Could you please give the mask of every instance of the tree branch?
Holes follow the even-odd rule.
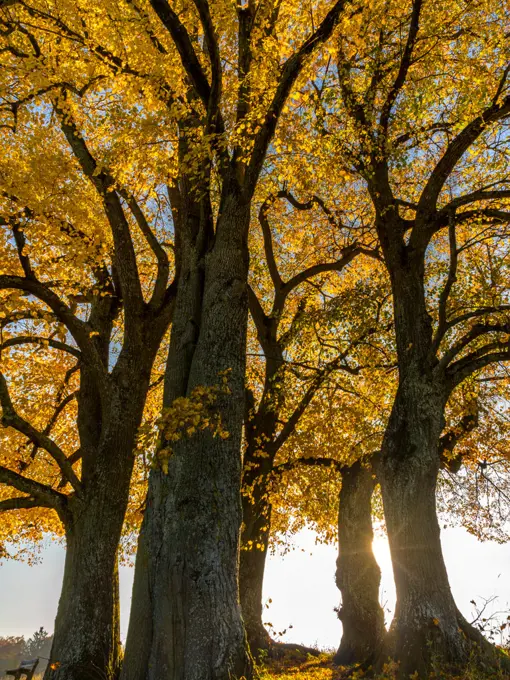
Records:
[[[207,103],[208,119],[206,133],[223,132],[223,126],[219,108],[222,86],[222,71],[221,60],[218,42],[211,16],[208,0],[193,0],[195,6],[198,12],[204,33],[204,39],[208,54],[211,66],[211,86],[208,104]]]
[[[392,110],[399,93],[404,85],[412,62],[412,54],[414,49],[419,28],[420,15],[423,3],[422,0],[414,0],[406,45],[402,57],[397,75],[384,104],[381,111],[380,122],[380,126],[383,132],[383,136],[386,136]]]
[[[281,294],[285,299],[292,290],[305,281],[321,273],[332,271],[341,271],[358,255],[362,252],[356,243],[354,243],[342,249],[340,259],[334,262],[326,263],[320,263],[311,266],[301,271],[284,284],[281,290]]]
[[[248,301],[250,313],[256,328],[259,341],[262,346],[268,327],[269,318],[265,313],[256,294],[253,290],[251,286],[248,286]]]
[[[4,341],[0,346],[0,351],[7,348],[24,344],[38,344],[42,346],[48,346],[68,353],[79,359],[81,358],[81,352],[77,349],[65,343],[50,338],[46,338],[38,336],[15,336],[17,337],[10,338]]]
[[[11,224],[13,236],[15,241],[18,254],[18,258],[25,276],[28,278],[35,278],[35,276],[28,256],[24,252],[24,248],[26,244],[26,239],[24,233],[19,224],[16,222]]]
[[[46,503],[40,499],[29,497],[19,497],[15,498],[12,498],[0,501],[0,513],[11,510],[24,509],[28,509],[36,507],[40,507],[44,506],[49,507],[54,507],[48,502]]]
[[[124,213],[115,185],[113,177],[99,165],[91,153],[72,116],[68,105],[63,108],[67,101],[67,96],[64,89],[60,101],[55,101],[55,109],[59,117],[62,130],[84,174],[90,181],[103,201],[104,209],[110,226],[114,244],[114,252],[115,262],[122,290],[122,295],[125,305],[126,323],[128,327],[137,321],[143,308],[143,297],[134,247],[131,236],[128,222]]]
[[[49,420],[42,433],[44,435],[49,436],[60,415],[69,403],[79,395],[79,389],[74,392],[70,393],[59,402]],[[34,443],[30,456],[33,461],[39,449],[39,444]],[[66,382],[64,382],[59,391],[59,399],[63,392]],[[62,486],[66,485],[67,481],[66,477],[62,477]],[[71,461],[71,457],[67,457],[68,462],[72,465],[75,461]]]
[[[341,369],[350,373],[355,374],[359,373],[359,369],[349,367],[342,363],[347,357],[353,348],[359,345],[370,335],[375,331],[372,328],[363,333],[357,340],[352,342],[347,349],[319,370],[311,382],[300,401],[290,416],[271,446],[272,451],[275,453],[280,449],[294,431],[299,420],[317,392],[321,387],[326,379],[336,370]]]
[[[504,324],[490,323],[477,323],[447,351],[441,359],[438,365],[438,370],[445,370],[453,359],[465,348],[472,342],[477,339],[490,333],[502,333],[506,334],[510,333],[510,321]],[[481,347],[473,352],[479,352]]]
[[[459,442],[470,432],[478,426],[478,412],[465,414],[457,424],[440,438],[439,448],[439,452],[442,468],[446,468],[450,472],[455,473],[459,471],[462,464],[462,456],[453,456],[451,455]]]
[[[178,16],[171,7],[167,0],[150,0],[150,4],[156,13],[164,27],[166,28],[175,44],[181,58],[181,62],[206,110],[208,110],[209,104],[211,97],[211,88],[195,51],[188,33],[185,27],[181,22]]]
[[[465,321],[482,316],[488,314],[492,314],[501,312],[506,311],[510,311],[510,304],[508,305],[503,305],[491,307],[483,307],[471,312],[466,313],[454,318],[447,322],[447,330]]]
[[[260,130],[255,137],[253,151],[247,168],[245,184],[245,190],[250,197],[253,193],[261,170],[263,165],[267,149],[275,131],[278,120],[291,90],[303,67],[307,58],[323,43],[330,37],[338,22],[342,11],[349,0],[337,0],[325,17],[318,28],[284,64],[281,77],[272,101],[266,113],[265,120]]]
[[[297,468],[301,465],[323,467],[331,468],[335,469],[338,473],[343,474],[348,467],[335,459],[323,457],[306,457],[302,458],[299,458],[295,460],[286,462],[273,467],[272,473],[279,475],[283,473]]]
[[[491,364],[506,361],[510,361],[510,349],[509,342],[504,343],[490,343],[476,351],[457,361],[447,369],[447,377],[449,381],[450,392],[452,390],[466,378],[475,372],[482,369]],[[496,349],[501,347],[501,351],[491,351]]]
[[[81,351],[83,358],[98,374],[104,384],[107,375],[106,368],[103,364],[99,355],[90,338],[90,328],[87,323],[83,321],[73,314],[71,308],[64,303],[59,296],[46,285],[38,280],[24,277],[7,275],[0,275],[0,289],[12,289],[21,290],[35,296],[49,307],[58,319],[67,327]]]
[[[456,276],[458,261],[458,254],[456,242],[456,228],[453,218],[451,218],[449,228],[449,238],[450,260],[448,275],[443,289],[440,295],[438,310],[438,325],[435,337],[433,341],[433,351],[435,352],[439,346],[444,335],[447,329],[447,305],[450,293],[453,286],[456,281]]]
[[[487,126],[507,116],[510,112],[510,96],[506,96],[502,103],[495,102],[467,125],[463,129],[448,145],[443,155],[434,168],[423,190],[418,203],[418,213],[426,222],[435,212],[439,195],[445,183],[458,162],[469,148],[484,131]]]
[[[136,200],[134,196],[122,188],[119,192],[126,202],[149,246],[156,258],[157,262],[157,277],[150,303],[153,307],[158,307],[161,303],[165,293],[168,281],[169,273],[169,264],[168,255],[152,230],[139,204]]]
[[[35,444],[46,450],[57,464],[62,473],[71,484],[75,491],[80,495],[81,489],[81,483],[64,453],[56,443],[45,434],[37,430],[17,413],[12,403],[4,375],[0,372],[0,403],[2,407],[2,417],[1,422],[4,427],[11,427],[23,434]]]
[[[269,209],[275,200],[275,196],[269,196],[262,204],[258,214],[259,222],[261,226],[263,236],[265,256],[268,268],[275,291],[277,291],[282,287],[283,282],[279,273],[275,258],[271,228],[267,216]]]
[[[476,202],[490,200],[495,200],[499,199],[510,198],[510,190],[478,190],[455,198],[441,209],[440,213],[449,213],[459,207]]]
[[[0,465],[0,483],[10,486],[39,500],[41,505],[63,511],[67,503],[67,497],[49,486],[45,485],[23,476],[5,467]]]

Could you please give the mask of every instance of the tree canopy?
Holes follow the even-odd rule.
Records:
[[[102,0],[5,0],[0,3],[0,401],[3,428],[0,439],[0,542],[22,547],[49,532],[67,538],[68,552],[49,677],[82,680],[84,667],[119,668],[117,573],[119,543],[130,554],[141,523],[131,621],[121,680],[157,679],[160,667],[174,680],[251,675],[249,606],[259,617],[264,560],[269,542],[310,522],[326,540],[353,541],[369,559],[371,496],[378,480],[392,553],[399,604],[389,635],[379,628],[363,662],[380,666],[385,655],[400,661],[400,675],[429,672],[431,620],[437,655],[447,663],[464,664],[476,644],[491,664],[496,657],[456,610],[441,552],[436,504],[479,536],[504,540],[508,509],[508,372],[510,325],[508,226],[510,222],[508,123],[510,115],[509,9],[487,1],[316,0],[312,1]],[[359,565],[344,560],[341,547],[336,581],[346,592]],[[91,600],[92,583],[101,593],[105,611],[98,612]],[[73,630],[77,608],[86,613]],[[355,610],[359,592],[348,591]],[[369,586],[377,594],[377,573]]]

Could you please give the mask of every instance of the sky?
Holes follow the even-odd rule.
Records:
[[[333,649],[338,645],[341,633],[341,627],[334,611],[339,602],[339,594],[334,581],[336,545],[316,545],[312,531],[304,530],[294,538],[294,550],[283,556],[279,554],[269,555],[264,588],[264,601],[273,600],[266,609],[265,621],[273,624],[273,636],[284,633],[279,639],[317,646],[322,649]],[[10,562],[0,563],[0,635],[30,635],[41,626],[52,633],[61,584],[65,551],[62,546],[49,542],[41,553],[41,562],[34,566]],[[500,618],[505,618],[510,612],[510,543],[502,545],[492,542],[480,542],[461,528],[449,528],[442,532],[443,550],[453,593],[460,609],[469,621],[473,619],[474,608],[470,600],[482,602],[482,598],[498,597],[489,608],[489,613],[498,611],[507,612]],[[394,605],[395,597],[387,539],[378,535],[374,541],[374,552],[382,570],[381,601],[385,606],[389,623]],[[122,567],[120,576],[121,592],[121,633],[124,640],[127,630],[133,573],[132,567]]]

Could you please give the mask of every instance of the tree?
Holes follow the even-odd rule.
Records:
[[[370,343],[380,331],[379,300],[381,283],[374,274],[371,259],[377,261],[377,254],[364,239],[363,232],[351,227],[343,213],[341,200],[335,205],[327,205],[323,198],[313,195],[310,200],[300,201],[286,188],[278,191],[263,201],[258,214],[265,256],[260,266],[255,265],[249,295],[250,310],[256,333],[249,370],[249,388],[245,432],[246,444],[243,467],[243,522],[240,564],[240,595],[244,621],[252,650],[265,649],[272,644],[262,622],[262,591],[265,561],[270,539],[273,490],[283,469],[288,469],[286,461],[293,460],[292,445],[295,432],[303,427],[311,403],[334,376],[338,389],[342,390],[342,373],[350,380],[369,364]],[[312,464],[318,455],[318,463],[326,464],[323,452],[314,450],[305,461],[294,460],[291,465]],[[315,432],[321,428],[323,417],[311,417]],[[275,221],[269,209],[278,215],[278,228],[273,230],[270,223]],[[306,269],[296,269],[296,262],[306,262]],[[314,236],[312,243],[306,235],[313,229]],[[332,458],[329,463],[335,467],[340,460]],[[360,284],[360,272],[368,283]],[[360,264],[359,255],[370,259]],[[360,265],[350,271],[351,263]]]
[[[216,437],[198,416],[183,436],[163,442],[161,469],[151,473],[147,508],[139,544],[132,610],[123,674],[125,680],[161,676],[194,678],[242,676],[251,673],[238,601],[238,558],[240,521],[241,437],[243,423],[247,316],[248,238],[251,205],[268,148],[287,99],[310,58],[333,32],[345,3],[319,4],[316,12],[323,18],[316,24],[297,2],[288,6],[215,4],[199,1],[183,5],[180,17],[167,2],[153,1],[158,39],[179,55],[188,85],[187,97],[195,106],[188,121],[180,121],[180,154],[174,206],[178,208],[178,236],[182,259],[169,354],[164,404],[172,418],[177,406],[194,411],[199,389],[214,393],[214,412],[228,437]],[[200,173],[186,161],[194,153],[199,160]],[[216,389],[225,381],[226,389]]]
[[[119,657],[118,605],[116,594],[117,555],[128,499],[137,437],[156,354],[171,319],[175,289],[169,279],[173,264],[168,203],[158,170],[159,157],[140,158],[133,146],[126,149],[126,136],[151,144],[153,109],[147,104],[145,117],[139,109],[140,93],[120,84],[143,76],[120,67],[114,52],[101,50],[101,19],[90,11],[81,23],[74,6],[19,3],[2,10],[2,117],[7,132],[2,136],[1,196],[3,249],[1,283],[3,306],[3,374],[0,380],[2,420],[14,449],[0,469],[0,482],[16,492],[2,501],[2,510],[44,507],[56,512],[65,529],[67,546],[63,588],[58,610],[48,677],[89,678],[92,667],[104,675],[115,671]],[[40,394],[25,393],[24,365],[52,360],[55,374]],[[60,418],[70,408],[75,415],[73,431],[62,429]],[[130,107],[137,117],[125,116]],[[147,101],[154,92],[148,85]],[[36,347],[31,353],[19,347]]]
[[[416,671],[421,678],[427,675],[432,658],[461,668],[477,645],[482,657],[494,658],[493,652],[459,613],[452,598],[441,550],[434,494],[439,467],[438,444],[444,424],[444,409],[452,391],[466,379],[492,363],[508,360],[506,257],[508,179],[506,169],[505,122],[510,112],[507,77],[510,68],[500,47],[505,44],[505,9],[494,15],[492,6],[482,2],[475,8],[427,5],[418,0],[411,3],[389,3],[376,6],[361,5],[356,20],[368,29],[348,39],[344,30],[333,57],[337,64],[330,79],[337,94],[336,106],[331,107],[331,95],[316,98],[315,128],[326,138],[334,136],[337,146],[339,171],[352,173],[353,181],[363,178],[373,208],[375,228],[391,281],[400,383],[383,441],[378,476],[381,486],[397,591],[397,606],[385,652],[400,662],[399,673],[403,678]],[[478,263],[484,287],[470,290],[471,264]]]

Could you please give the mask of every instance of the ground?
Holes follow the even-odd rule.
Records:
[[[332,662],[333,654],[324,653],[317,657],[308,656],[308,659],[297,653],[292,653],[279,660],[268,660],[260,665],[258,669],[260,680],[358,680],[363,678],[375,680],[394,680],[396,668],[389,664],[385,667],[384,672],[380,673],[375,676],[370,672],[364,672],[355,668],[335,667]],[[467,669],[465,673],[456,676],[434,673],[430,675],[430,680],[509,680],[508,674],[482,675],[474,669]]]

